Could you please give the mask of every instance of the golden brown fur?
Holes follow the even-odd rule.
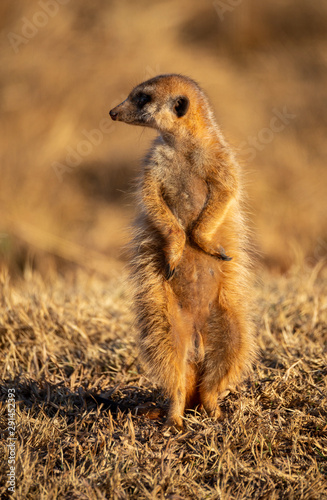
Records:
[[[247,229],[241,210],[242,199],[238,166],[217,125],[205,94],[193,80],[180,75],[162,75],[141,84],[134,89],[126,100],[110,112],[113,119],[157,129],[159,134],[145,160],[139,191],[140,208],[132,248],[131,273],[134,289],[134,299],[141,354],[152,376],[163,387],[170,399],[170,405],[167,424],[181,427],[184,410],[202,403],[208,414],[218,418],[220,414],[218,399],[229,385],[234,385],[250,367],[254,357],[254,330],[251,318],[249,275],[249,259],[246,251],[247,241]]]

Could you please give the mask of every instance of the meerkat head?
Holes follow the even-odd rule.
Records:
[[[110,111],[111,118],[122,122],[154,128],[163,134],[184,135],[188,132],[196,135],[196,131],[205,119],[209,123],[211,115],[209,104],[203,92],[197,84],[189,78],[179,75],[172,74],[170,75],[161,75],[146,81],[137,86],[132,90],[127,99]]]

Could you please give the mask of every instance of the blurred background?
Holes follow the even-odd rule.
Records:
[[[2,0],[0,7],[1,38],[0,61],[1,110],[2,114],[0,140],[0,259],[15,273],[20,273],[28,266],[46,273],[51,266],[60,272],[77,265],[105,273],[124,265],[122,249],[128,238],[128,227],[134,215],[133,184],[140,167],[140,161],[155,135],[154,131],[112,122],[108,118],[109,110],[124,99],[135,85],[158,74],[172,72],[186,74],[198,81],[208,94],[215,110],[217,119],[227,139],[236,150],[244,171],[249,210],[255,240],[264,265],[275,272],[285,272],[295,265],[313,265],[327,254],[327,176],[326,172],[327,134],[327,3],[323,0],[223,0],[199,2],[195,0],[136,1],[64,0]]]

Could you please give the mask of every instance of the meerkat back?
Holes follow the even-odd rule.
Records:
[[[254,330],[250,305],[251,287],[249,258],[246,251],[247,239],[247,227],[242,211],[242,193],[238,166],[216,123],[207,98],[199,86],[192,79],[179,75],[159,75],[135,87],[125,101],[109,112],[113,120],[154,128],[159,133],[144,161],[139,190],[139,214],[136,222],[130,260],[131,280],[134,291],[134,306],[139,334],[140,353],[150,374],[166,393],[169,399],[167,426],[182,427],[184,409],[202,405],[210,416],[220,418],[219,397],[230,385],[235,385],[250,368],[255,356]]]

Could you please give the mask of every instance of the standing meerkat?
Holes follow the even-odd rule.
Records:
[[[241,207],[241,191],[238,166],[219,129],[207,98],[197,83],[187,77],[175,74],[168,74],[155,77],[135,87],[125,101],[110,111],[111,119],[153,128],[160,132],[145,160],[139,187],[139,211],[132,244],[131,273],[134,292],[134,302],[142,358],[155,381],[165,390],[170,402],[166,425],[181,428],[184,410],[202,404],[209,416],[220,417],[219,397],[228,387],[235,384],[249,369],[255,356],[254,328],[251,317],[249,273],[250,264],[247,250],[247,230]]]

